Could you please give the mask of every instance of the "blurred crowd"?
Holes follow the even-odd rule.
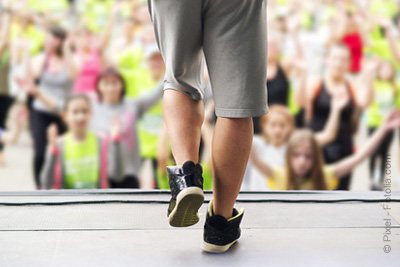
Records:
[[[21,130],[27,125],[32,138],[34,154],[32,171],[37,189],[128,188],[141,188],[140,168],[146,162],[150,162],[154,188],[169,189],[166,166],[175,165],[163,121],[162,98],[165,66],[158,48],[146,0],[0,0],[0,165],[7,160],[5,149],[18,141]],[[380,190],[384,187],[389,151],[395,138],[400,138],[399,130],[400,86],[400,0],[268,0],[268,59],[267,78],[269,114],[254,119],[254,137],[252,150],[241,190],[271,190],[304,189],[349,190],[353,169],[364,160],[369,160],[369,170],[372,190]],[[209,81],[205,97],[206,115],[202,132],[201,157],[205,189],[212,189],[212,162],[211,147],[214,124],[216,120],[212,97],[212,85]],[[358,133],[360,123],[367,124],[369,137],[364,146],[355,148],[354,136]],[[395,177],[400,176],[400,170],[391,170]],[[18,111],[12,114],[8,111],[13,107]]]

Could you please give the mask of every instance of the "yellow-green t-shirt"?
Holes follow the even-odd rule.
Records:
[[[64,165],[65,189],[94,189],[98,188],[100,173],[100,169],[98,141],[96,135],[92,132],[88,132],[86,139],[82,142],[79,143],[74,141],[70,133],[65,134],[65,144],[63,162]]]
[[[157,158],[157,146],[162,125],[163,121],[163,113],[162,100],[160,99],[154,106],[147,111],[139,121],[138,125],[138,129],[140,145],[141,156],[144,158]],[[140,95],[150,90],[154,90],[154,89],[158,82],[151,79],[149,71],[144,70],[142,76],[143,82],[141,85]]]
[[[68,10],[69,4],[67,0],[53,0],[49,1],[37,0],[29,0],[28,3],[28,7],[38,12],[44,13],[48,13],[53,15],[60,14]]]
[[[373,127],[379,127],[383,121],[385,117],[395,105],[395,92],[393,86],[390,82],[380,81],[374,81],[374,101],[368,109],[367,114],[367,122],[368,126]]]
[[[100,32],[104,30],[108,22],[109,16],[112,9],[113,4],[114,0],[104,0],[100,1],[96,0],[86,0],[83,4],[83,17],[87,20],[86,26],[87,24],[88,29],[94,32]]]
[[[390,1],[374,0],[371,5],[370,8],[371,13],[387,18],[393,18],[396,14],[398,10],[395,2],[394,1]]]
[[[34,55],[40,52],[41,49],[44,41],[45,35],[43,31],[33,25],[29,25],[26,29],[22,29],[21,25],[17,23],[13,23],[11,26],[11,40],[15,41],[20,35],[29,41],[29,47],[31,55]]]
[[[272,174],[268,181],[268,185],[271,189],[276,190],[287,190],[288,182],[288,176],[286,172],[285,168],[276,167],[272,167],[271,170]],[[338,179],[334,175],[335,168],[334,165],[325,165],[323,168],[324,177],[327,185],[328,190],[333,190],[337,188],[338,184]],[[313,190],[313,188],[310,180],[307,180],[300,184],[300,190]],[[272,180],[272,182],[269,181]]]

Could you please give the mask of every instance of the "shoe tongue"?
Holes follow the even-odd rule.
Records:
[[[228,225],[228,222],[226,218],[220,215],[216,215],[209,218],[209,222],[208,223],[215,228],[219,230],[225,229]]]
[[[192,174],[194,170],[195,166],[195,163],[191,161],[189,161],[185,162],[182,166],[182,169],[185,174]]]
[[[186,161],[182,166],[183,173],[188,175],[193,174],[202,174],[202,166],[199,164],[195,164],[195,163],[191,161]]]

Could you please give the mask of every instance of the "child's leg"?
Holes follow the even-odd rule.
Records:
[[[214,133],[212,153],[213,157],[213,188],[214,194],[213,209],[215,214],[221,215],[228,219],[232,216],[232,212],[237,196],[239,192],[246,167],[252,143],[253,133],[253,123],[252,118],[226,118],[218,117]]]

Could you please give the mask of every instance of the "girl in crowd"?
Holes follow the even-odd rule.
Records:
[[[106,27],[102,36],[98,36],[97,34],[93,33],[87,28],[81,29],[76,36],[72,35],[65,41],[65,49],[66,57],[68,60],[70,73],[71,71],[76,78],[73,89],[73,93],[85,93],[91,98],[95,99],[96,95],[96,80],[101,71],[103,66],[107,65],[108,61],[105,56],[105,51],[108,46],[114,24],[116,17],[120,10],[122,3],[120,2],[115,5],[112,11]],[[76,53],[73,52],[72,48],[73,44],[76,48]]]
[[[395,70],[393,64],[389,61],[382,61],[379,66],[377,74],[377,78],[374,83],[374,101],[368,110],[367,116],[368,132],[370,136],[382,124],[384,117],[395,105],[395,103],[398,92],[395,80]],[[371,190],[381,190],[388,153],[394,135],[393,131],[388,132],[383,141],[373,154],[370,160],[370,171],[373,182],[371,185]],[[375,172],[378,158],[380,159],[380,167],[378,172]],[[378,173],[377,177],[374,176]]]
[[[248,166],[250,174],[250,180],[245,182],[248,184],[248,190],[268,190],[273,187],[272,180],[268,180],[268,186],[265,182],[265,176],[262,171],[266,164],[279,167],[284,167],[285,157],[287,147],[287,143],[291,133],[294,129],[294,118],[286,107],[279,105],[274,105],[270,107],[270,112],[262,117],[260,122],[262,129],[262,135],[253,137],[253,143]],[[321,147],[335,139],[335,134],[338,128],[340,113],[349,100],[346,95],[333,97],[331,105],[332,109],[329,116],[328,122],[323,131],[315,134],[315,138]]]
[[[100,137],[88,129],[89,122],[92,115],[90,101],[87,96],[78,94],[72,96],[67,100],[65,108],[65,120],[69,131],[59,138],[57,128],[55,124],[50,125],[48,129],[48,134],[49,145],[47,153],[45,165],[41,172],[41,189],[85,189],[108,188],[110,179],[119,181],[122,177],[120,164],[121,160],[120,155],[120,136],[121,126],[118,118],[114,119],[111,126],[109,136]]]
[[[138,97],[129,99],[125,98],[125,82],[120,73],[113,69],[107,69],[102,72],[97,81],[96,85],[99,101],[93,103],[93,111],[94,117],[90,124],[90,129],[97,132],[103,132],[107,131],[112,120],[116,115],[120,117],[123,125],[121,143],[122,141],[123,172],[124,178],[122,183],[112,182],[112,187],[131,188],[139,188],[139,182],[138,177],[141,160],[140,159],[140,149],[138,139],[138,134],[137,123],[144,113],[157,103],[162,96],[163,92],[163,81],[160,80],[156,87],[150,91],[143,94]]]
[[[137,123],[144,113],[154,105],[162,97],[163,91],[163,81],[160,80],[156,87],[152,90],[136,98],[130,99],[125,98],[125,83],[123,77],[114,68],[107,68],[99,76],[96,83],[96,87],[99,101],[92,100],[91,103],[93,116],[89,124],[89,129],[97,133],[104,134],[109,132],[110,125],[116,116],[120,118],[122,125],[121,139],[122,145],[121,151],[122,157],[123,179],[120,181],[110,181],[110,187],[127,188],[139,188],[139,182],[138,177],[140,165],[140,150],[137,131]],[[31,89],[23,83],[21,84],[29,94],[33,95],[45,102],[50,106],[54,106],[56,102],[51,96],[40,91]]]
[[[330,105],[332,97],[336,95],[346,94],[351,98],[341,112],[339,128],[335,140],[331,143],[323,148],[324,157],[327,163],[334,163],[352,154],[353,152],[353,135],[358,124],[358,110],[367,108],[373,102],[373,89],[372,84],[376,65],[369,65],[360,76],[358,84],[350,81],[346,77],[350,61],[350,53],[346,46],[338,44],[330,47],[326,60],[326,69],[323,77],[308,80],[306,71],[299,84],[299,88],[295,92],[295,96],[298,106],[306,108],[306,118],[311,129],[315,132],[321,131],[325,126],[331,109]],[[338,190],[348,190],[350,182],[350,174],[341,179]]]
[[[45,41],[43,53],[36,56],[31,60],[26,60],[26,67],[27,79],[16,78],[19,87],[27,91],[34,99],[32,104],[31,119],[30,125],[34,143],[34,175],[37,187],[40,186],[39,176],[44,162],[47,143],[46,136],[46,130],[49,125],[53,123],[57,125],[58,129],[61,134],[66,130],[59,113],[71,91],[73,82],[73,76],[69,70],[67,60],[63,51],[63,43],[66,37],[66,33],[62,28],[54,27],[48,30]],[[36,80],[37,86],[33,81]]]
[[[284,167],[278,167],[264,163],[260,171],[269,179],[273,181],[273,190],[331,190],[336,188],[339,180],[350,172],[355,167],[374,152],[388,132],[396,128],[400,127],[400,110],[393,110],[385,119],[381,126],[374,133],[364,145],[354,154],[345,158],[334,164],[325,165],[324,158],[317,140],[312,131],[308,129],[296,130],[291,136],[288,141]]]

